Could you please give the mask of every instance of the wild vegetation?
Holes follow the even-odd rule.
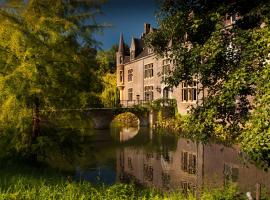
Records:
[[[157,123],[157,127],[155,128],[160,128],[169,130],[174,133],[181,135],[183,134],[183,116],[182,118],[179,114],[173,117],[166,118],[162,118],[161,114],[159,114],[158,117]]]
[[[69,161],[79,156],[84,163],[92,149],[81,145],[82,136],[89,136],[90,122],[82,120],[85,116],[72,112],[66,113],[65,109],[82,109],[90,107],[108,107],[119,105],[119,96],[116,88],[115,65],[115,46],[110,50],[97,52],[96,43],[92,35],[102,27],[95,22],[95,13],[99,12],[101,1],[81,0],[64,1],[60,0],[5,0],[1,2],[0,15],[0,199],[173,199],[187,199],[180,192],[164,193],[127,184],[118,184],[111,186],[100,185],[94,186],[87,182],[72,180],[69,173],[58,173],[51,169],[47,170],[43,164],[36,161],[51,159],[47,154],[53,155],[56,161],[66,157],[71,159],[64,163],[66,168],[73,163]],[[176,86],[182,81],[190,81],[195,75],[208,88],[210,95],[204,100],[204,104],[192,110],[192,114],[182,122],[177,119],[171,123],[164,121],[162,126],[169,127],[173,124],[194,136],[204,139],[214,135],[225,140],[237,140],[242,142],[244,150],[256,161],[265,160],[266,166],[270,166],[269,99],[269,65],[268,61],[269,45],[269,10],[268,1],[259,0],[252,4],[246,0],[240,1],[233,5],[226,1],[222,4],[211,1],[173,1],[165,1],[160,11],[160,29],[150,35],[147,42],[161,55],[170,55],[177,63],[176,69],[166,83]],[[223,189],[202,192],[201,199],[240,199],[235,186]],[[221,17],[228,13],[239,12],[242,17],[229,32],[222,31]],[[121,122],[132,124],[137,118],[127,113],[128,117],[119,117]],[[165,48],[170,40],[174,41],[170,49]],[[192,49],[183,47],[185,42],[192,45]],[[149,106],[154,109],[161,109],[154,104]],[[1,158],[15,157],[16,161]],[[137,108],[138,111],[149,107]],[[17,161],[21,164],[14,167]],[[192,195],[188,199],[196,199]]]
[[[99,51],[96,56],[99,67],[98,76],[100,76],[102,81],[102,91],[100,95],[100,99],[103,107],[115,107],[119,106],[120,101],[119,92],[117,88],[116,71],[116,59],[115,54],[116,56],[117,47],[115,44],[112,48],[106,51]]]
[[[30,199],[47,199],[94,199],[99,200],[124,199],[151,199],[162,200],[166,199],[170,200],[174,200],[188,199],[193,200],[197,199],[193,195],[185,196],[179,192],[168,192],[163,193],[160,191],[138,187],[132,184],[117,184],[110,186],[102,185],[92,185],[88,182],[84,181],[74,181],[68,173],[58,173],[52,170],[42,168],[42,171],[39,166],[34,167],[27,164],[22,165],[22,162],[17,167],[12,161],[12,164],[5,160],[5,166],[1,159],[0,170],[0,199]],[[242,195],[237,194],[237,188],[232,185],[224,189],[217,189],[210,192],[206,191],[202,194],[200,199],[205,200],[213,199],[217,200],[226,199],[230,200],[235,198],[240,199],[244,199]]]
[[[139,119],[134,114],[130,112],[126,112],[121,114],[120,114],[115,117],[114,122],[121,126],[134,127],[138,127],[139,123]]]
[[[15,144],[11,144],[19,151],[29,151],[32,144],[37,142],[37,138],[43,134],[41,128],[41,123],[44,119],[41,118],[41,111],[52,111],[64,109],[81,108],[92,106],[96,106],[100,104],[98,95],[102,88],[100,76],[96,76],[97,65],[95,48],[96,43],[93,39],[93,33],[100,28],[94,21],[94,13],[98,12],[99,8],[99,3],[92,1],[31,0],[30,1],[14,0],[16,1],[3,1],[0,10],[0,105],[0,122],[1,134],[12,136]]]
[[[266,166],[270,166],[270,137],[269,86],[270,75],[269,56],[269,36],[270,32],[269,23],[270,4],[268,0],[247,1],[249,0],[234,1],[227,0],[221,1],[202,0],[188,1],[170,0],[172,1],[162,1],[158,15],[159,29],[148,36],[147,43],[161,56],[166,56],[175,60],[176,66],[165,82],[172,86],[177,86],[184,81],[188,82],[195,78],[208,90],[208,96],[203,99],[203,104],[192,110],[186,122],[184,131],[195,137],[205,140],[211,137],[217,137],[224,141],[241,141],[243,150],[255,161],[265,161]],[[230,27],[224,27],[224,19],[236,19]]]
[[[33,153],[32,145],[40,143],[41,139],[47,137],[47,127],[53,128],[53,119],[57,113],[61,119],[61,124],[67,126],[66,122],[70,120],[71,114],[64,115],[60,110],[82,109],[92,107],[112,107],[119,104],[119,94],[116,87],[115,62],[116,45],[107,51],[96,51],[98,43],[94,39],[92,35],[103,28],[95,22],[95,16],[100,10],[101,1],[57,1],[37,0],[25,1],[21,0],[9,1],[1,1],[0,16],[0,106],[0,132],[2,137],[7,136],[10,146],[14,151]],[[73,121],[81,121],[80,117],[76,119],[76,113]]]

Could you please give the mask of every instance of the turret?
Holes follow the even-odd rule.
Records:
[[[124,61],[125,52],[124,48],[124,44],[123,33],[121,33],[120,37],[118,50],[116,54],[117,61],[116,62],[117,66],[122,65]]]
[[[120,92],[120,100],[123,100],[123,96],[124,82],[124,63],[125,53],[124,44],[123,33],[121,33],[120,37],[118,50],[116,54],[116,58],[117,72],[117,86]]]

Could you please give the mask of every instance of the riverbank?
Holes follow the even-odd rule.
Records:
[[[176,114],[175,116],[171,117],[163,118],[159,116],[155,127],[157,129],[168,130],[167,132],[189,138],[195,139],[201,141],[214,141],[219,142],[225,144],[234,144],[241,143],[241,139],[240,141],[238,134],[231,134],[223,129],[219,126],[214,127],[215,132],[206,132],[202,133],[198,131],[194,131],[198,129],[192,122],[193,121],[192,116],[193,115],[184,115]]]
[[[59,199],[81,199],[110,200],[115,199],[122,200],[129,199],[127,200],[140,199],[148,199],[163,200],[165,199],[176,200],[188,199],[193,200],[196,198],[191,195],[187,197],[179,192],[162,192],[149,188],[144,188],[138,187],[132,184],[115,184],[110,186],[102,185],[93,185],[86,181],[74,181],[71,174],[61,172],[51,169],[49,169],[39,164],[35,164],[32,166],[28,163],[18,162],[14,164],[14,163],[7,161],[0,163],[0,199],[6,199],[10,200],[15,199],[25,199],[29,200],[32,199],[36,200]],[[236,187],[231,186],[224,190],[222,189],[203,192],[200,199],[204,200],[215,199],[234,199],[239,197]]]
[[[127,200],[138,199],[149,199],[162,200],[167,199],[174,200],[179,200],[186,199],[195,200],[195,197],[191,195],[186,197],[179,192],[167,193],[162,193],[153,189],[137,189],[135,185],[121,184],[115,184],[111,186],[94,186],[87,182],[68,182],[68,180],[61,179],[61,182],[56,182],[52,179],[37,178],[30,177],[23,175],[18,176],[13,176],[11,181],[1,180],[0,189],[1,187],[0,195],[0,199],[31,199],[35,200],[60,199],[81,199],[110,200],[115,199],[122,200],[129,199]],[[204,200],[215,199],[234,199],[237,195],[236,189],[232,187],[226,190],[217,190],[209,192],[205,192],[200,199]]]

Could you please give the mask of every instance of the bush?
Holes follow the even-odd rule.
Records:
[[[139,120],[137,116],[130,112],[127,112],[117,115],[113,121],[115,123],[118,125],[122,126],[133,127],[137,127],[139,124]]]

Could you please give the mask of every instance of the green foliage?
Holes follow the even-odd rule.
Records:
[[[115,44],[108,50],[101,50],[97,52],[97,56],[96,56],[99,67],[99,71],[104,74],[105,73],[115,73],[116,69],[116,53],[118,50],[118,46],[119,45]],[[129,48],[128,45],[124,44],[124,48],[125,52],[129,52]]]
[[[139,123],[139,120],[137,116],[130,112],[127,112],[117,115],[113,121],[119,125],[121,126],[134,127],[138,127]]]
[[[113,45],[110,49],[106,51],[102,50],[97,52],[97,61],[99,66],[99,70],[103,73],[109,72],[110,73],[114,73],[116,70],[116,59],[117,45]]]
[[[116,74],[106,73],[103,77],[102,75],[103,83],[103,90],[100,96],[101,100],[102,103],[104,107],[107,107],[111,108],[119,106],[120,101],[119,98],[119,92],[116,86]]]
[[[242,134],[242,144],[243,148],[250,156],[254,160],[261,164],[266,168],[270,166],[270,162],[264,162],[270,160],[270,103],[269,105],[270,97],[270,67],[265,67],[261,73],[263,75],[260,77],[258,77],[257,93],[255,97],[255,101],[254,110],[251,115],[249,119],[245,125],[245,128]]]
[[[224,189],[214,189],[207,191],[205,191],[202,195],[201,200],[224,200],[239,199],[237,200],[246,199],[243,195],[238,195],[237,188],[235,185],[231,184]]]
[[[113,45],[110,49],[106,51],[102,50],[97,52],[97,56],[96,56],[99,69],[99,76],[100,76],[102,80],[102,84],[103,88],[100,97],[102,103],[104,107],[116,107],[120,106],[120,96],[119,92],[117,88],[117,83],[115,71],[116,71],[116,59],[117,45]]]
[[[93,1],[83,1],[39,0],[32,0],[28,1],[18,1],[20,6],[16,7],[11,4],[5,2],[0,11],[0,124],[1,131],[5,134],[13,133],[16,149],[23,149],[31,143],[32,121],[32,112],[36,115],[36,120],[40,120],[38,115],[39,109],[48,110],[55,110],[63,108],[83,108],[100,104],[97,94],[101,89],[100,79],[96,76],[95,69],[96,64],[95,57],[96,52],[93,48],[96,44],[93,38],[93,34],[98,28],[93,19],[93,13],[98,10],[99,5]]]
[[[158,55],[168,57],[175,60],[176,66],[172,74],[166,81],[170,86],[177,86],[183,81],[191,81],[195,76],[208,92],[208,96],[203,99],[203,104],[192,110],[191,115],[185,120],[184,127],[185,131],[191,135],[204,139],[215,137],[223,141],[237,141],[242,140],[243,149],[256,161],[263,160],[270,166],[269,151],[269,120],[270,116],[269,107],[270,103],[269,96],[269,78],[268,74],[269,68],[268,62],[270,49],[269,44],[270,33],[269,24],[270,2],[263,0],[252,1],[245,0],[232,2],[227,0],[221,2],[206,0],[188,1],[171,0],[173,1],[162,1],[158,16],[159,30],[148,35],[146,43],[153,48]],[[233,14],[238,12],[241,17],[234,25],[226,29],[223,24],[226,14]]]
[[[171,132],[179,134],[182,133],[182,126],[183,122],[179,119],[175,118],[165,118],[165,119],[160,116],[158,120],[158,122],[157,127],[160,128],[168,130],[172,131]]]
[[[157,110],[158,111],[165,107],[167,108],[165,109],[171,109],[171,111],[173,115],[177,113],[177,103],[176,99],[169,99],[159,98],[161,99],[157,99],[151,102],[151,107],[153,110]]]
[[[102,185],[94,186],[85,181],[75,182],[69,174],[60,173],[49,169],[43,168],[41,166],[37,167],[30,167],[21,161],[19,169],[17,165],[17,167],[7,160],[5,160],[5,165],[0,165],[1,168],[0,173],[0,199],[36,199],[40,200],[44,199],[84,199],[109,200],[113,199],[122,200],[129,199],[133,200],[137,199],[174,200],[183,200],[181,199],[195,200],[196,198],[190,194],[187,197],[179,192],[165,192],[163,193],[154,189],[148,188],[139,188],[133,185],[123,184],[117,184],[110,186]],[[210,199],[223,200],[243,199],[239,196],[237,196],[237,190],[235,186],[230,186],[224,189],[217,189],[202,192],[200,199],[206,200]]]

